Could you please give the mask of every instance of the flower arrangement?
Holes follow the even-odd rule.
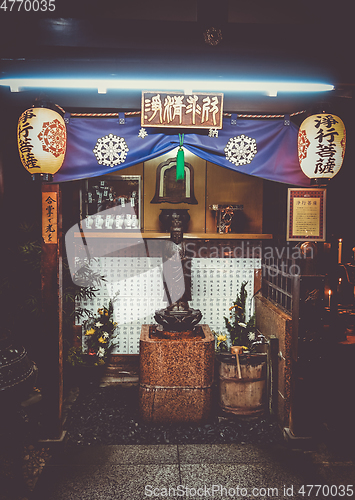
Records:
[[[218,353],[224,352],[228,352],[229,350],[227,340],[227,335],[213,331],[211,332],[214,334],[216,342],[215,347],[215,351]]]
[[[230,336],[232,346],[241,346],[246,350],[250,350],[254,341],[256,340],[255,318],[254,314],[246,323],[246,305],[247,293],[246,288],[247,282],[242,282],[241,289],[233,305],[229,308],[230,314],[230,318],[224,317],[226,327]]]
[[[97,366],[104,365],[108,355],[112,349],[114,334],[117,324],[112,320],[113,312],[113,305],[111,300],[108,307],[98,308],[98,316],[91,317],[90,319],[85,322],[85,344],[82,349],[77,347],[73,347],[69,349],[67,361],[73,366],[79,365],[92,366]]]

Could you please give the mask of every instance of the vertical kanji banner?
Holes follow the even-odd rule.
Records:
[[[57,192],[42,192],[42,234],[43,242],[47,244],[52,243],[56,244],[58,239],[58,220],[57,197]]]

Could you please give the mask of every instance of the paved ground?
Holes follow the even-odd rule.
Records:
[[[51,449],[52,457],[46,464],[33,492],[28,496],[29,500],[141,500],[151,498],[170,498],[195,499],[199,498],[244,499],[304,499],[355,498],[355,432],[353,424],[353,415],[350,411],[344,412],[338,409],[331,429],[319,431],[310,451],[294,450],[281,439],[244,442],[241,438],[236,444],[105,444],[85,446],[69,439],[59,447]],[[102,412],[102,402],[97,393],[82,410],[78,405],[76,416],[88,432],[95,433],[98,421],[102,426],[109,421],[110,410]],[[94,426],[90,427],[87,420],[88,413],[94,421]],[[94,402],[97,401],[100,412],[96,415]],[[296,448],[299,444],[293,442],[292,447]]]
[[[250,444],[201,444],[197,445],[120,445],[77,447],[69,446],[57,451],[50,462],[45,468],[32,495],[31,500],[136,500],[151,498],[221,498],[250,499],[353,498],[352,489],[355,482],[355,466],[351,460],[347,461],[320,449],[316,452],[292,451],[281,445],[272,444],[265,446]],[[312,491],[306,486],[302,490],[302,485],[323,485],[321,489],[315,486]],[[325,485],[334,485],[331,490]]]

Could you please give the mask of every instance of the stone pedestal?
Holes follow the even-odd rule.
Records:
[[[200,325],[202,333],[201,338],[188,338],[183,340],[174,338],[170,339],[157,339],[151,338],[150,333],[155,327],[151,325],[142,325],[140,341],[140,376],[139,401],[141,418],[149,422],[200,422],[206,420],[210,414],[212,401],[212,388],[214,373],[214,349],[215,339],[208,325]]]

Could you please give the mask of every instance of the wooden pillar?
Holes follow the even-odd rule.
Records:
[[[43,351],[41,352],[39,369],[40,383],[42,388],[45,419],[44,425],[45,439],[60,439],[62,435],[63,373],[62,305],[62,225],[61,192],[59,185],[42,183],[42,249],[41,272],[42,314],[41,334]]]
[[[268,340],[268,381],[268,402],[269,410],[272,415],[278,415],[278,390],[279,368],[278,370],[279,362],[279,339],[275,335],[271,335]]]
[[[324,355],[325,346],[323,336],[324,290],[324,275],[294,275],[292,282],[292,295],[293,299],[292,318],[292,343],[291,347],[292,353],[292,375],[290,421],[290,430],[294,436],[303,437],[312,436],[320,422],[321,395],[320,391],[321,385],[320,381],[321,377],[322,359]]]

